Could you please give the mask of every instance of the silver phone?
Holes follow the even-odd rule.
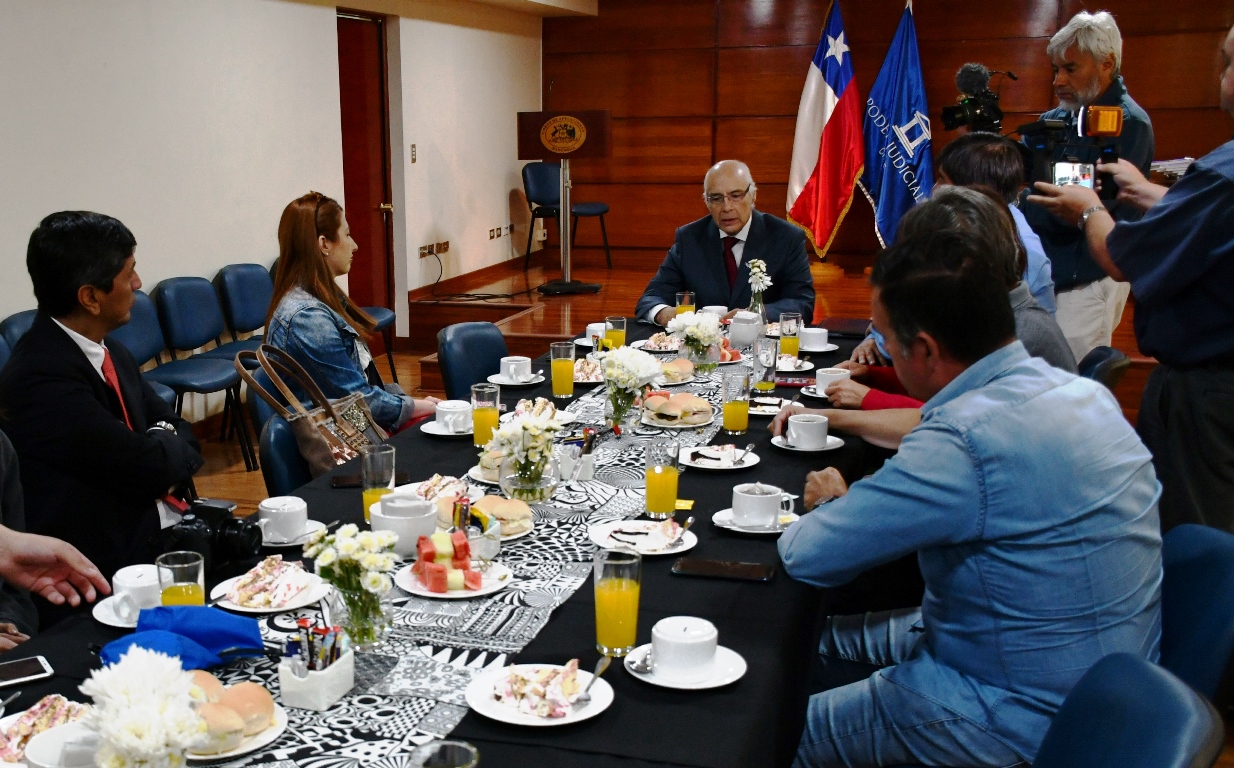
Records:
[[[43,655],[11,661],[0,662],[0,687],[9,686],[52,676],[54,671]]]

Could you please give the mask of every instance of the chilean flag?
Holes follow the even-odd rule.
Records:
[[[799,107],[788,186],[787,207],[789,220],[803,228],[820,257],[824,256],[852,202],[856,182],[863,172],[863,140],[861,107],[838,2],[833,2],[819,43],[808,71]]]

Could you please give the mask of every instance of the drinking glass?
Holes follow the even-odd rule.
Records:
[[[412,750],[408,768],[476,768],[479,760],[479,752],[472,744],[456,740],[440,740],[430,742]]]
[[[371,522],[371,506],[383,496],[393,491],[395,474],[395,447],[387,444],[362,446],[361,451],[362,495],[363,513],[365,522]]]
[[[606,656],[621,657],[631,652],[635,646],[636,639],[641,573],[641,556],[636,552],[625,550],[601,550],[596,552],[593,558],[593,577],[595,589],[596,627],[596,647],[598,652]]]
[[[693,292],[686,291],[676,293],[676,314],[679,315],[688,312],[694,312],[696,305],[695,296]]]
[[[499,404],[500,390],[498,385],[489,383],[478,383],[471,386],[472,404],[473,434],[473,442],[475,446],[483,447],[490,441],[499,421]]]
[[[645,491],[647,515],[654,519],[668,519],[675,514],[678,487],[680,443],[674,440],[655,440],[645,446],[645,464],[646,478]]]
[[[738,435],[745,434],[749,426],[750,373],[739,370],[733,370],[725,373],[723,381],[723,427],[726,433],[732,435]]]
[[[611,316],[605,318],[606,326],[605,340],[610,343],[612,348],[617,348],[625,345],[627,322],[625,316]]]
[[[563,342],[555,342],[550,345],[550,350],[552,385],[552,393],[555,398],[568,398],[573,396],[574,383],[575,345],[572,340]]]
[[[777,339],[764,337],[756,340],[754,357],[752,364],[756,381],[754,389],[761,392],[769,392],[775,389],[776,368],[778,344]]]
[[[163,554],[155,559],[161,592],[161,602],[164,606],[187,605],[205,605],[204,574],[204,558],[200,553],[192,551],[176,551]]]
[[[783,313],[780,317],[780,332],[779,353],[797,358],[799,353],[799,335],[802,322],[802,317],[800,313]]]

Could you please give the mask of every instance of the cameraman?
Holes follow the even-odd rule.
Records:
[[[1042,119],[1064,119],[1071,122],[1082,106],[1121,106],[1124,119],[1122,133],[1115,141],[1119,155],[1147,175],[1154,151],[1153,131],[1148,114],[1129,97],[1120,72],[1122,52],[1122,38],[1113,17],[1105,11],[1094,14],[1079,12],[1052,38],[1047,48],[1055,74],[1053,85],[1060,106],[1042,115]],[[1078,362],[1096,346],[1111,344],[1113,329],[1119,324],[1128,293],[1127,288],[1110,279],[1092,257],[1083,234],[1075,226],[1029,202],[1021,207],[1032,229],[1038,234],[1052,263],[1056,294],[1056,318]],[[1101,158],[1101,145],[1110,140],[1075,136],[1073,131],[1068,141],[1054,146],[1049,168],[1035,169],[1035,180],[1053,180],[1044,175],[1058,161],[1094,163]],[[1108,208],[1115,221],[1133,221],[1139,218],[1139,210],[1117,201]]]
[[[1030,199],[1081,228],[1095,260],[1116,280],[1127,280],[1136,298],[1135,331],[1139,348],[1159,361],[1143,392],[1137,430],[1151,451],[1163,491],[1160,506],[1162,529],[1193,521],[1234,532],[1234,390],[1234,214],[1234,144],[1231,140],[1194,163],[1169,191],[1147,181],[1137,168],[1123,160],[1098,168],[1113,175],[1119,186],[1118,201],[1146,212],[1140,221],[1117,224],[1090,189],[1037,184],[1040,193]],[[1234,118],[1234,27],[1223,43],[1225,66],[1220,83],[1220,107]]]

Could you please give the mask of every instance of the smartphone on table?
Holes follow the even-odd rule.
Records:
[[[10,661],[0,662],[0,687],[15,685],[52,676],[54,671],[43,655]]]

